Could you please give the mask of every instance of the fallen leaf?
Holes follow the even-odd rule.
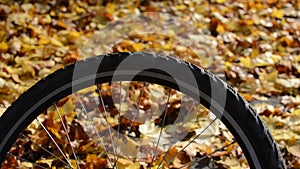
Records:
[[[282,79],[278,78],[275,80],[276,84],[277,84],[283,87],[288,88],[299,88],[300,86],[300,79],[294,78],[286,79]]]
[[[297,157],[300,158],[300,145],[296,145],[296,146],[287,147],[288,152]]]
[[[0,88],[4,87],[6,81],[2,78],[0,76]]]
[[[250,57],[241,57],[240,59],[242,66],[245,66],[247,68],[254,68],[254,65]]]
[[[109,3],[105,6],[107,7],[105,8],[108,13],[113,14],[115,11],[117,7],[115,3]]]
[[[63,45],[61,42],[54,38],[50,38],[50,40],[51,44],[58,47],[62,47]]]
[[[5,42],[1,42],[0,45],[0,52],[3,52],[4,53],[5,51],[6,53],[9,47],[7,43]]]
[[[217,3],[221,4],[226,2],[226,0],[216,0]]]
[[[279,19],[282,19],[284,15],[284,12],[282,10],[275,8],[272,10],[272,16]]]

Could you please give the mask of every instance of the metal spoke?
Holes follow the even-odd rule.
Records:
[[[233,141],[229,144],[222,147],[212,152],[211,153],[204,156],[198,159],[194,158],[198,161],[196,162],[199,162],[208,157],[212,157],[210,156],[214,154],[217,152],[224,150],[224,148],[226,148],[234,144],[235,143],[237,142],[235,140]],[[191,164],[193,162],[187,162],[189,163],[182,165],[184,166],[179,167],[181,168],[185,167]]]
[[[217,119],[217,117],[215,117],[201,132],[197,135],[186,145],[179,151],[171,158],[165,163],[168,163],[173,160],[173,159],[179,155],[179,153],[185,149],[195,140],[209,128]],[[162,165],[162,166],[163,167],[165,164]],[[161,166],[157,167],[160,168],[160,167]]]
[[[80,168],[79,166],[79,162],[76,155],[73,147],[71,143],[71,139],[70,138],[66,127],[64,123],[60,112],[58,108],[56,103],[54,103],[54,106],[61,121],[64,129],[65,130],[67,139],[71,147],[72,152],[75,159],[76,164],[78,169]]]
[[[22,133],[20,133],[22,137],[24,137],[27,141],[31,141],[33,144],[37,146],[51,155],[59,160],[66,165],[70,165],[64,161],[59,157],[54,154],[45,148],[34,142],[28,137]]]
[[[97,89],[100,96],[101,104],[103,108],[105,116],[105,119],[108,125],[108,128],[109,132],[112,145],[114,156],[114,162],[116,159],[116,153],[114,145],[114,141],[113,139],[110,125],[109,125],[107,113],[103,99],[101,91],[99,85],[97,85]],[[97,109],[98,111],[100,110],[98,109]]]
[[[130,125],[128,133],[129,134],[133,125],[133,123],[136,117],[139,112],[139,108],[144,92],[146,84],[146,82],[143,82],[143,86],[139,101],[138,102],[136,110],[136,113],[135,113]],[[120,148],[120,153],[118,156],[116,161],[118,161],[119,158],[123,151],[125,144],[126,146],[127,140],[127,138],[122,145],[121,150]]]
[[[7,154],[12,156],[22,161],[25,161],[31,163],[35,166],[40,167],[44,169],[48,169],[36,163],[30,161],[21,157],[15,155],[9,152],[7,152]]]
[[[288,162],[288,164],[287,168],[292,168],[293,163],[297,160],[299,159],[299,157],[295,157],[292,161]]]
[[[158,166],[160,166],[165,159],[169,152],[171,148],[174,144],[175,143],[171,143],[167,151],[164,155],[164,156],[162,160],[159,164]],[[184,124],[186,122],[189,116],[192,111],[192,109],[195,103],[195,99],[192,103],[192,105],[190,107],[186,117],[188,117],[184,120]],[[179,134],[178,132],[175,137],[176,138]]]
[[[82,107],[84,112],[88,118],[88,119],[90,122],[91,124],[92,122],[92,126],[96,133],[97,137],[98,137],[100,142],[102,145],[104,150],[111,165],[112,165],[112,162],[110,158],[109,157],[107,149],[106,149],[104,144],[98,131],[97,130],[93,121],[89,115],[81,100],[78,95],[74,93],[74,94]]]
[[[166,104],[165,105],[164,111],[165,113],[163,119],[162,125],[160,131],[158,140],[156,146],[152,159],[152,164],[153,162],[157,152],[158,147],[162,133],[163,128],[164,126],[167,113],[169,100],[170,100],[171,90],[170,88],[169,91]]]
[[[187,162],[189,163],[183,165],[180,167],[178,168],[180,169],[185,167],[191,164],[191,162]]]
[[[63,151],[62,150],[57,143],[54,138],[53,138],[48,130],[37,117],[36,119],[42,127],[53,142],[63,156],[68,163],[71,168],[72,166],[70,162]]]
[[[122,96],[122,81],[120,81],[120,89],[119,87],[120,91],[119,89],[120,95],[119,101],[118,116],[118,129],[117,136],[116,147],[116,151],[118,151],[118,145],[119,139],[120,135],[119,137],[120,129],[120,124],[121,110]],[[115,160],[113,168],[116,166],[117,160]]]
[[[210,157],[211,155],[216,153],[217,152],[221,151],[222,149],[223,151],[225,147],[226,148],[234,144],[235,143],[237,142],[235,140],[233,141],[229,144],[222,147],[212,152],[211,153],[204,156],[197,160],[200,161],[206,158],[206,157]]]

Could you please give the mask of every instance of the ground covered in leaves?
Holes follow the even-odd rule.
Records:
[[[245,1],[240,0],[182,1],[149,1],[145,0],[125,1],[117,1],[72,0],[68,1],[54,0],[35,1],[29,2],[25,0],[18,3],[11,1],[2,0],[0,6],[0,113],[3,113],[8,106],[22,93],[40,79],[61,67],[83,58],[81,50],[85,43],[89,41],[96,31],[104,29],[106,25],[131,15],[136,15],[145,12],[165,12],[177,18],[180,23],[187,23],[182,26],[183,30],[169,30],[165,33],[135,35],[130,34],[131,29],[136,29],[135,24],[131,27],[126,26],[128,37],[113,43],[108,50],[101,52],[108,52],[154,50],[176,56],[218,73],[220,62],[224,67],[224,77],[245,99],[251,103],[266,123],[279,146],[288,166],[294,168],[300,168],[300,71],[300,0],[267,0]],[[203,44],[213,49],[214,54],[203,53],[203,45],[198,44]],[[187,24],[193,25],[198,33],[187,31]],[[174,33],[185,39],[184,44],[177,42]],[[210,60],[204,55],[214,56],[214,60]],[[121,28],[124,23],[120,22]]]

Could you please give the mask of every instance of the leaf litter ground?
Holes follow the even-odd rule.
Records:
[[[228,83],[233,86],[245,99],[251,103],[268,126],[280,148],[288,166],[295,169],[300,167],[300,107],[300,67],[299,36],[300,25],[299,18],[300,0],[292,1],[288,0],[234,1],[219,0],[213,1],[134,1],[125,1],[121,3],[117,1],[53,1],[49,0],[30,3],[24,0],[20,3],[8,2],[3,1],[0,5],[0,55],[0,113],[4,112],[11,103],[38,80],[58,69],[81,58],[79,49],[91,36],[96,31],[101,29],[110,22],[129,15],[141,12],[166,12],[194,25],[198,29],[206,36],[200,36],[183,32],[188,40],[203,44],[203,39],[208,38],[216,51],[218,62],[222,62],[225,67],[225,76]],[[172,33],[168,35],[154,34],[130,36],[115,44],[109,51],[114,52],[137,51],[155,49],[159,52],[174,55],[217,73],[216,63],[205,59],[201,53],[196,53],[185,44],[175,43]],[[97,154],[104,151],[100,149],[89,150],[96,144],[87,141],[88,136],[84,134],[83,126],[77,122],[72,111],[72,105],[67,100],[66,103],[59,106],[67,125],[72,139],[82,140],[82,142],[72,142],[72,144],[81,146],[85,159],[85,165],[97,168],[108,164]],[[60,144],[65,143],[64,133],[62,129],[62,124],[51,120],[59,118],[50,113],[41,118]],[[243,167],[243,159],[241,162],[238,149],[236,154],[226,155],[224,159],[217,159],[217,165],[234,168]],[[134,136],[143,135],[147,127],[153,128],[153,132],[146,133],[153,137],[160,131],[154,126],[161,126],[159,118],[155,123],[143,124],[134,124]],[[37,123],[34,127],[29,127],[27,135],[41,145],[50,144],[44,132],[34,129],[40,127]],[[18,141],[25,147],[11,152],[20,153],[29,156],[42,156],[35,152],[38,148],[24,138]],[[175,160],[174,164],[184,164],[196,154],[180,153],[180,158]],[[44,157],[42,164],[51,165],[61,163],[50,158]],[[123,158],[122,165],[131,168],[138,165]],[[200,149],[207,153],[215,151],[208,147],[199,147],[195,145],[195,149]],[[16,166],[21,165],[13,158],[9,158],[10,166]],[[122,128],[125,134],[128,121],[124,120]],[[64,150],[70,153],[70,145],[65,144]],[[28,166],[32,165],[23,161],[22,165]],[[166,117],[172,120],[172,112]],[[111,104],[112,114],[116,113]],[[158,92],[150,87],[151,92]],[[202,47],[194,47],[200,51]],[[227,144],[223,140],[220,144]],[[175,147],[172,152],[178,151]],[[92,153],[88,151],[97,151]],[[31,157],[35,159],[39,157]]]

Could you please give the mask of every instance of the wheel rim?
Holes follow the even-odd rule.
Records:
[[[197,100],[206,107],[209,107],[215,114],[229,129],[234,135],[236,140],[242,148],[250,166],[254,168],[263,168],[260,166],[284,166],[281,160],[280,156],[276,150],[276,146],[265,127],[255,113],[239,95],[231,88],[214,76],[203,70],[195,66],[177,60],[172,58],[140,53],[136,55],[121,54],[105,55],[102,60],[97,57],[84,61],[78,62],[78,67],[89,72],[82,71],[83,73],[75,79],[72,78],[72,73],[74,73],[75,66],[71,65],[64,69],[59,70],[45,79],[39,82],[26,93],[17,100],[4,114],[0,119],[0,124],[10,127],[3,128],[3,132],[0,133],[0,152],[0,160],[3,160],[5,154],[17,138],[17,134],[28,125],[41,112],[50,106],[56,101],[83,88],[89,87],[94,84],[116,81],[124,81],[124,80],[148,82],[168,86],[174,89],[179,90]],[[179,76],[182,74],[177,74],[177,79],[175,79],[165,72],[155,69],[144,69],[139,73],[132,76],[130,67],[135,71],[137,70],[134,64],[125,69],[117,70],[118,64],[128,57],[135,59],[139,61],[137,64],[142,64],[147,67],[149,62],[156,63],[161,63],[168,66],[175,65],[188,66],[197,80],[197,85],[193,88],[178,86],[176,82],[180,79],[185,83],[189,83],[184,76]],[[229,94],[228,100],[226,100],[226,104],[223,112],[219,112],[218,106],[218,101],[210,97],[211,88],[215,88],[209,83],[212,83]],[[95,67],[99,66],[100,69],[96,70],[95,74],[89,71],[91,65]],[[31,103],[25,100],[31,100],[32,96],[36,96]],[[249,125],[256,129],[252,131],[249,131]],[[267,162],[272,160],[272,163]],[[12,117],[10,113],[14,114]],[[24,105],[25,102],[29,103]],[[262,133],[259,135],[256,133]]]
[[[161,154],[162,147],[160,143],[167,139],[163,138],[163,136],[166,132],[165,128],[170,126],[170,122],[166,122],[171,114],[163,113],[161,112],[168,112],[168,108],[174,109],[176,99],[170,100],[176,95],[184,95],[169,88],[165,88],[159,85],[156,85],[157,90],[161,90],[157,95],[164,93],[164,101],[162,105],[163,107],[157,119],[160,119],[160,124],[155,124],[155,120],[151,119],[146,120],[136,115],[140,113],[139,111],[143,111],[145,117],[145,107],[147,107],[144,102],[148,102],[146,98],[151,98],[145,94],[147,92],[149,96],[149,91],[155,92],[154,84],[144,82],[136,83],[135,86],[139,86],[140,88],[127,91],[125,94],[129,98],[127,98],[133,107],[140,107],[140,109],[130,109],[129,112],[135,112],[134,116],[127,115],[120,109],[124,109],[124,94],[124,88],[119,87],[119,97],[117,91],[111,92],[106,89],[111,87],[118,88],[116,86],[126,86],[124,82],[114,82],[110,85],[106,84],[91,86],[87,93],[80,92],[70,95],[66,102],[66,98],[62,99],[56,103],[53,104],[47,111],[48,114],[42,114],[34,122],[41,130],[44,135],[48,136],[48,142],[43,144],[36,140],[36,136],[40,134],[37,129],[33,135],[35,129],[30,127],[21,133],[19,140],[31,140],[31,145],[28,147],[34,147],[43,152],[37,160],[32,161],[25,158],[27,155],[22,154],[21,150],[13,147],[8,156],[16,158],[29,166],[28,162],[34,162],[30,164],[37,167],[43,167],[47,168],[50,167],[50,161],[47,167],[45,164],[47,160],[44,159],[47,153],[52,159],[51,165],[55,165],[58,167],[65,167],[67,168],[71,166],[74,168],[82,167],[86,165],[91,165],[90,159],[96,159],[96,164],[92,165],[98,165],[102,162],[102,167],[121,168],[123,164],[116,161],[128,160],[133,161],[132,165],[138,165],[137,163],[146,167],[155,167],[160,168],[171,167],[182,168],[191,166],[196,161],[188,160],[186,159],[180,166],[177,161],[174,166],[174,160],[178,160],[178,156],[183,157],[188,157],[186,148],[191,145],[196,146],[195,143],[198,137],[202,136],[216,120],[216,117],[212,118],[206,113],[206,121],[208,119],[202,127],[197,130],[198,134],[194,134],[190,139],[185,140],[184,145],[182,141],[191,132],[187,132],[184,136],[177,139],[176,141],[167,143],[168,147],[165,151],[165,154]],[[128,142],[131,144],[139,142],[139,143],[146,142],[144,140],[133,141],[134,136],[129,137],[124,135],[127,130],[127,135],[133,134],[137,137],[139,130],[132,130],[133,127],[145,127],[146,122],[150,122],[147,125],[157,128],[158,138],[153,142],[148,142],[148,147],[140,146],[137,154],[134,150],[136,157],[133,157],[133,154],[128,154],[124,153],[133,145],[119,144],[117,143]],[[227,143],[221,147],[212,149],[212,153],[203,152],[199,151],[199,154],[196,154],[198,159],[198,164],[204,165],[206,160],[206,165],[214,165],[218,161],[213,161],[214,154],[222,152],[229,147],[234,147],[237,145],[232,137],[230,142],[227,139]],[[194,113],[195,118],[195,110],[192,111],[193,107],[197,107],[196,104],[201,105],[185,95],[182,99],[188,101],[180,103],[179,107],[185,107],[182,105],[190,105],[190,108],[184,108],[188,114]],[[89,145],[89,146],[94,148],[95,155],[90,153],[86,151],[86,155],[82,155],[76,144],[82,147]],[[99,120],[110,124],[108,128],[100,130],[102,124],[96,124],[94,118],[101,118]],[[127,126],[123,124],[115,126],[114,128],[116,132],[112,132],[113,128],[113,124],[116,120],[131,121]],[[148,148],[152,148],[152,152],[148,156],[143,152]],[[118,108],[116,114],[113,119],[110,117],[117,106]],[[192,122],[196,124],[197,118],[205,118],[205,117],[199,116],[195,119],[191,117]],[[121,141],[112,144],[111,140],[122,138]],[[114,99],[114,107],[108,104],[110,99]],[[99,107],[96,109],[91,109],[89,105],[93,102],[95,102],[93,107]],[[98,92],[98,97],[88,98],[87,94],[96,96]],[[72,108],[76,114],[71,110],[66,111],[69,107],[70,110],[71,105],[76,106]],[[64,141],[58,140],[59,134]],[[88,140],[99,140],[94,142],[88,142]],[[142,133],[143,137],[147,136],[148,137],[146,133]],[[55,152],[52,154],[46,151],[51,151]],[[202,113],[205,111],[203,110],[198,112],[198,113]],[[194,131],[194,127],[188,126]],[[84,132],[79,133],[83,128]],[[133,97],[134,95],[136,97],[130,99],[129,97]],[[178,124],[183,126],[183,122]],[[73,133],[77,131],[77,136]],[[212,160],[207,163],[207,159]],[[73,103],[70,103],[70,97]],[[188,141],[192,141],[193,142],[185,143]],[[98,116],[102,113],[102,117]],[[185,120],[185,124],[189,120]],[[106,137],[106,141],[102,140]],[[240,153],[238,157],[242,157]],[[157,111],[152,110],[152,113]],[[85,124],[90,122],[90,125]],[[86,144],[82,145],[84,141]],[[172,158],[171,156],[167,154],[172,154]],[[131,141],[125,141],[123,140],[130,140]],[[236,150],[240,151],[242,150],[238,149]],[[133,124],[138,123],[139,125]],[[176,145],[179,143],[180,146]],[[149,111],[152,106],[150,106]],[[94,117],[96,115],[99,117]]]

